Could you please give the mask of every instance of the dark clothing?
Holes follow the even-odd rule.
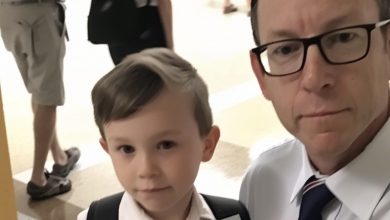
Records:
[[[115,65],[119,64],[121,60],[129,54],[138,52],[142,50],[147,48],[158,47],[166,47],[166,41],[164,32],[159,12],[158,7],[152,6],[147,6],[145,7],[139,8],[140,12],[139,23],[137,29],[137,33],[138,38],[127,43],[123,44],[108,44],[110,55]]]

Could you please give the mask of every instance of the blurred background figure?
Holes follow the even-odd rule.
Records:
[[[236,11],[239,9],[233,4],[232,4],[230,0],[224,0],[223,7],[223,14],[228,14]]]
[[[223,14],[227,14],[238,11],[238,7],[235,5],[229,0],[224,0],[223,5]],[[246,5],[247,15],[250,16],[251,0],[246,0]]]
[[[140,14],[139,23],[137,27],[137,38],[128,42],[124,43],[108,44],[110,55],[115,65],[117,64],[125,57],[129,54],[138,52],[146,48],[159,47],[165,47],[171,49],[174,47],[173,41],[172,20],[172,9],[171,0],[133,0],[139,8]]]

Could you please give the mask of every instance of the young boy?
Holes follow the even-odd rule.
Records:
[[[145,50],[139,53],[131,55],[126,58],[110,72],[97,82],[92,91],[92,99],[94,110],[95,120],[101,134],[100,144],[110,156],[118,179],[125,190],[124,194],[118,194],[95,202],[86,210],[79,214],[78,220],[92,219],[171,220],[180,220],[249,219],[246,210],[238,201],[198,194],[193,184],[195,180],[201,161],[209,161],[212,157],[220,135],[219,128],[212,125],[212,115],[208,100],[208,93],[207,86],[190,64],[168,49],[156,48]]]

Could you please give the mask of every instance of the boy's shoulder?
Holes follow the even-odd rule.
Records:
[[[243,204],[240,201],[228,198],[209,195],[203,194],[201,194],[204,199],[216,218],[217,219],[223,219],[236,220],[234,219],[241,220],[250,220],[249,215],[247,210]]]
[[[204,199],[216,218],[216,219],[221,220],[225,219],[234,220],[250,220],[249,215],[244,205],[240,201],[228,198],[221,197],[203,194],[200,194]],[[93,202],[89,207],[87,220],[97,220],[118,219],[118,211],[121,200],[123,196],[124,192],[121,192],[116,194],[109,196]]]
[[[120,192],[103,198],[92,202],[89,208],[87,216],[87,220],[109,220],[107,219],[117,220],[118,218],[118,211],[124,192]]]

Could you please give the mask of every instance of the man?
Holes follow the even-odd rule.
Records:
[[[65,52],[65,39],[66,31],[64,21],[64,14],[63,7],[58,3],[53,0],[0,0],[0,25],[1,33],[6,49],[12,52],[23,79],[25,85],[28,91],[32,96],[33,125],[34,135],[34,161],[31,179],[27,186],[27,192],[32,199],[45,199],[71,190],[71,182],[66,177],[79,159],[81,153],[75,146],[65,151],[62,150],[57,139],[56,128],[56,107],[64,104],[63,65],[63,60]],[[52,174],[45,172],[44,166],[50,149],[54,162]]]
[[[252,219],[260,220],[309,219],[390,219],[390,147],[388,143],[390,134],[389,109],[390,49],[389,29],[390,0],[253,0],[252,5],[252,26],[255,40],[258,46],[250,52],[251,63],[264,97],[271,101],[280,120],[286,129],[297,138],[262,154],[254,163],[244,178],[239,198],[247,205]]]

